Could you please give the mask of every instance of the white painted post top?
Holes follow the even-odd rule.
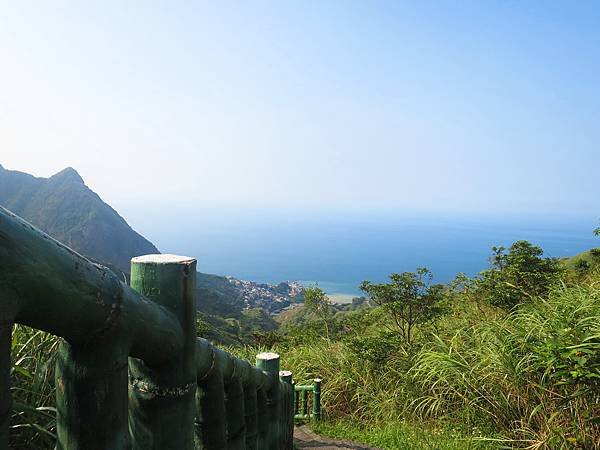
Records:
[[[276,353],[270,352],[265,352],[258,354],[256,358],[262,360],[267,361],[277,359],[279,359],[280,356]]]
[[[131,262],[133,263],[146,264],[144,263],[157,264],[189,264],[197,260],[191,257],[175,255],[171,254],[151,254],[149,255],[145,255],[132,258]]]

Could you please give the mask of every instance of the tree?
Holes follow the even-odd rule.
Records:
[[[416,272],[393,273],[389,277],[391,282],[382,284],[374,284],[369,281],[365,281],[360,285],[360,289],[365,292],[374,303],[378,305],[390,315],[393,323],[405,342],[410,345],[413,340],[415,327],[430,321],[442,314],[443,310],[441,303],[444,297],[444,286],[437,284],[431,285],[432,273],[426,268],[418,268]]]
[[[519,240],[512,244],[508,250],[504,247],[492,247],[491,268],[481,272],[475,282],[477,293],[491,304],[501,308],[510,310],[524,301],[532,297],[545,295],[556,280],[561,271],[558,259],[543,257],[543,249],[524,240]]]
[[[329,298],[322,289],[317,286],[306,287],[304,291],[304,303],[306,307],[324,322],[325,330],[327,339],[329,340],[330,336],[329,324],[333,314],[333,309]]]

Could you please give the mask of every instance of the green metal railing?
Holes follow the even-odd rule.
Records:
[[[321,420],[321,379],[314,379],[313,384],[305,385],[294,385],[294,418],[299,420],[310,419]]]
[[[292,449],[294,409],[294,391],[290,372],[279,372],[279,355],[272,353],[258,354],[255,367],[196,337],[195,322],[196,261],[191,258],[162,255],[152,255],[132,259],[130,287],[108,269],[91,262],[0,206],[0,450],[8,449],[11,406],[10,385],[10,355],[12,326],[19,323],[62,337],[56,364],[57,450],[134,449],[248,449],[273,450]]]

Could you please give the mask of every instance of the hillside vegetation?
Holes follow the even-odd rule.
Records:
[[[463,449],[467,448],[600,449],[600,252],[594,249],[563,261],[544,257],[542,249],[522,240],[507,248],[493,247],[489,268],[472,278],[460,274],[450,285],[434,285],[428,269],[390,275],[388,283],[362,282],[364,297],[347,306],[334,306],[318,286],[304,290],[304,303],[275,315],[269,314],[293,303],[287,299],[266,309],[248,301],[249,297],[227,278],[199,273],[197,333],[252,361],[257,352],[271,349],[281,354],[285,365],[300,383],[322,377],[325,420],[314,428],[337,437],[351,438],[389,449]],[[96,243],[82,249],[78,240],[105,239],[102,230],[132,236],[133,244],[127,246],[127,260],[136,253],[156,252],[154,247],[130,229],[123,219],[87,188],[76,173],[69,169],[47,180],[0,169],[0,203],[93,258],[120,268],[122,253],[95,254]],[[11,428],[11,449],[53,449],[56,429],[54,402],[54,358],[58,338],[18,325],[13,336],[11,376],[14,401]],[[286,284],[260,287],[278,294],[290,292]]]
[[[230,345],[225,348],[252,361],[257,352],[268,349],[279,352],[299,383],[322,377],[325,421],[314,426],[317,431],[339,437],[348,437],[388,449],[460,449],[471,448],[600,449],[600,265],[594,264],[585,269],[568,269],[560,261],[543,257],[541,249],[521,240],[508,249],[494,249],[490,268],[472,279],[461,275],[450,285],[432,285],[427,270],[391,275],[389,283],[361,285],[370,300],[356,303],[355,307],[333,308],[326,295],[317,287],[306,290],[306,304],[286,314],[287,320],[279,329],[264,311],[251,309],[234,321],[214,315],[212,323],[200,314],[197,332]],[[19,326],[16,331],[13,347],[13,448],[51,448],[54,435],[53,356],[57,338]],[[263,346],[244,346],[239,324],[248,314],[255,325],[253,339]]]
[[[429,285],[428,270],[392,275],[389,283],[378,285],[363,283],[363,288],[377,306],[353,311],[336,311],[322,292],[307,290],[305,311],[292,316],[274,337],[271,348],[285,356],[285,364],[301,382],[317,377],[323,378],[323,401],[328,420],[316,429],[340,437],[349,436],[386,448],[525,448],[548,449],[571,448],[600,449],[600,264],[594,262],[584,269],[568,269],[558,260],[543,257],[542,249],[520,240],[509,249],[493,248],[490,268],[474,278],[459,276],[451,285]],[[257,350],[253,349],[233,350],[250,358]]]

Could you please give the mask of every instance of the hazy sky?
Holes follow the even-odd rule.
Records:
[[[214,205],[280,208],[320,208],[492,212],[573,212],[599,210],[600,135],[600,2],[493,1],[299,1],[127,2],[0,1],[0,165],[46,177],[69,165],[75,167],[93,189],[119,210],[134,205]]]

